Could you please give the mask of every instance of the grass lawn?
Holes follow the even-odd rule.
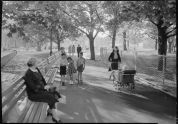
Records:
[[[135,65],[136,67],[137,73],[142,73],[146,74],[150,76],[154,76],[154,77],[162,79],[163,77],[163,73],[157,70],[158,66],[158,55],[154,51],[148,52],[139,51],[137,55],[136,62],[134,56],[132,52],[123,52],[121,57],[122,63],[126,64],[127,65],[129,69],[135,69]],[[166,62],[167,62],[165,73],[165,79],[171,80],[172,81],[176,81],[175,77],[176,75],[176,56],[171,54],[172,55],[168,55],[167,58]],[[92,60],[88,59],[86,61],[86,65],[92,66],[103,67],[107,69],[108,69],[108,61],[107,61],[109,54],[102,58],[100,56],[96,55],[96,60]],[[78,57],[74,57],[74,60],[78,59],[76,58]]]
[[[47,51],[36,52],[30,51],[18,51],[17,55],[10,61],[1,69],[1,72],[5,72],[17,74],[22,74],[26,71],[27,67],[27,64],[26,64],[28,60],[32,57],[38,58],[37,59],[37,61],[40,62],[47,58],[49,56],[49,52]]]

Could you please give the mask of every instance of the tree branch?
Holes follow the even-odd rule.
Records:
[[[152,20],[149,18],[148,18],[150,22],[157,26],[159,24],[157,24]]]
[[[73,24],[74,27],[83,33],[87,35],[89,35],[87,33],[78,27],[74,25]]]
[[[173,25],[175,24],[169,22],[169,25],[167,26],[168,28],[172,26]]]
[[[176,30],[176,27],[175,27],[170,31],[165,34],[168,35],[175,30]]]
[[[170,35],[168,35],[167,38],[169,38],[176,35],[176,33]]]
[[[49,39],[51,38],[45,34],[41,33],[38,32],[38,34],[43,36]],[[28,32],[28,34],[29,34],[29,33]]]
[[[156,39],[156,37],[152,36],[151,36],[147,33],[145,33],[146,35],[152,39]]]
[[[64,10],[60,7],[63,13],[64,13],[75,20],[80,24],[79,20],[74,17],[73,16],[69,14]],[[86,32],[74,25],[73,25],[75,28],[79,30],[83,33],[87,35],[88,35]]]
[[[94,34],[94,39],[95,39],[99,32],[102,22],[101,18],[100,17],[96,8],[95,7],[96,14],[100,22],[99,28],[98,29],[95,35]]]
[[[81,22],[77,19],[64,10],[61,6],[59,6],[60,10],[67,15],[75,20],[80,24]]]
[[[94,34],[94,39],[95,39],[99,32],[101,25],[100,23],[100,25],[95,35]]]
[[[100,21],[100,23],[102,23],[101,19],[96,8],[95,7],[96,14],[98,18]]]
[[[112,35],[107,34],[103,32],[105,34],[109,37],[112,38]]]
[[[37,11],[41,9],[33,9],[29,10],[31,9],[27,10],[22,10],[18,9],[18,11]]]

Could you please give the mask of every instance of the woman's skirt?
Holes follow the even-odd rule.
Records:
[[[66,75],[66,66],[60,66],[60,75]]]
[[[114,70],[118,70],[118,62],[115,62],[111,63],[111,69]]]

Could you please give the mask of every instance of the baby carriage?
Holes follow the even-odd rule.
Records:
[[[123,70],[123,72],[120,68],[113,76],[113,82],[114,86],[118,91],[121,87],[125,88],[123,87],[130,87],[131,91],[132,90],[135,88],[134,77],[135,73],[136,75],[136,70]]]

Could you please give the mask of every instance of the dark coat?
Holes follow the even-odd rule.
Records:
[[[81,52],[82,48],[79,46],[78,45],[77,50],[78,53]]]
[[[108,60],[110,62],[121,62],[121,60],[119,52],[117,52],[118,58],[116,59],[114,59],[114,52],[112,52],[109,57]]]
[[[44,86],[47,85],[47,84],[39,69],[37,68],[38,71],[42,77],[43,86],[41,83],[40,79],[37,78],[34,74],[34,72],[29,69],[28,69],[23,77],[23,78],[25,81],[27,94],[30,98],[31,95],[33,95],[39,92],[40,91],[45,91]]]

